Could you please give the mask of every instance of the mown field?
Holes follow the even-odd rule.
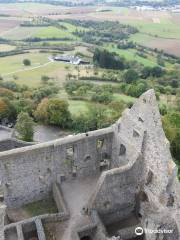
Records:
[[[18,27],[11,29],[11,31],[6,32],[3,34],[0,35],[4,38],[11,40],[21,40],[29,38],[37,37],[38,38],[68,38],[72,40],[78,39],[73,35],[72,36],[71,32],[60,29],[57,28],[52,26],[46,27],[24,27],[18,26]]]
[[[61,85],[65,81],[65,77],[67,73],[67,71],[65,68],[65,64],[64,64],[60,62],[53,62],[49,60],[50,54],[46,53],[42,53],[34,52],[30,53],[2,58],[0,58],[0,73],[4,80],[12,80],[20,84],[24,84],[31,87],[36,87],[40,84],[42,75],[45,74],[51,77]],[[31,62],[31,66],[24,66],[23,64],[23,60],[28,58]]]
[[[174,54],[180,57],[180,30],[179,26],[180,22],[180,14],[178,13],[165,12],[155,11],[138,11],[134,9],[120,8],[111,8],[111,12],[98,12],[90,14],[90,16],[100,20],[104,20],[106,19],[115,21],[116,20],[125,23],[129,24],[138,28],[139,32],[135,35],[131,36],[132,40],[138,43],[149,47],[161,49],[170,54]]]
[[[144,65],[145,66],[149,66],[153,67],[153,66],[157,65],[156,60],[156,58],[154,56],[148,55],[148,58],[144,58],[137,55],[137,51],[134,49],[130,49],[126,50],[122,49],[117,49],[119,48],[112,46],[114,45],[109,45],[108,44],[107,49],[110,51],[118,53],[119,55],[124,57],[128,60],[132,61],[135,60]]]
[[[53,26],[47,27],[20,27],[19,24],[24,20],[31,20],[33,15],[34,17],[44,16],[50,19],[65,19],[69,18],[73,19],[90,20],[95,20],[102,21],[107,20],[117,21],[137,27],[140,32],[131,36],[131,40],[148,47],[161,49],[170,54],[174,54],[180,57],[180,30],[179,26],[180,22],[180,13],[173,13],[166,11],[139,11],[132,9],[113,7],[102,7],[98,6],[88,7],[73,7],[73,8],[61,6],[55,6],[46,4],[34,3],[19,3],[17,4],[1,4],[0,10],[0,14],[9,14],[11,17],[0,17],[0,36],[12,40],[23,40],[21,39],[36,37],[44,39],[49,37],[56,38],[68,38],[72,41],[81,41],[71,33],[77,29],[76,26],[66,23],[61,24],[68,28],[66,30],[60,29]],[[88,30],[82,28],[82,29],[78,27],[78,30]],[[110,11],[103,11],[108,9]],[[54,44],[53,42],[49,44]]]

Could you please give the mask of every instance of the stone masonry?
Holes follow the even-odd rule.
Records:
[[[61,220],[61,225],[66,224],[65,230],[56,240],[83,240],[138,239],[155,240],[159,239],[176,240],[180,239],[180,200],[179,183],[176,177],[177,171],[169,150],[169,143],[164,134],[155,95],[153,90],[149,90],[138,99],[131,109],[125,110],[121,118],[113,125],[108,128],[67,137],[44,143],[27,146],[22,141],[16,145],[11,139],[0,142],[0,169],[1,197],[4,201],[0,207],[0,240],[4,240],[3,233],[16,231],[16,240],[30,240],[24,229],[37,229],[37,240],[46,240],[46,235],[44,229],[44,223],[50,220],[56,222]],[[51,216],[46,215],[16,223],[12,223],[4,227],[5,206],[9,208],[18,208],[28,203],[40,200],[53,193],[59,212],[62,205],[67,207],[63,214]],[[143,230],[142,235],[135,234],[135,230],[138,226]],[[9,240],[7,233],[5,240]]]

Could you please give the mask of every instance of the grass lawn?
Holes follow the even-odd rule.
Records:
[[[22,54],[0,58],[0,72],[2,75],[5,74],[12,73],[10,72],[16,71],[22,69],[27,69],[33,67],[35,67],[39,65],[47,63],[49,61],[48,58],[49,54],[43,53],[34,52],[32,53]],[[27,67],[26,68],[23,64],[23,60],[25,59],[29,59],[31,62],[31,66]]]
[[[134,34],[130,36],[130,40],[136,42],[140,44],[144,44],[150,42],[148,41],[153,41],[155,38],[147,34],[143,33],[137,33],[135,34]]]
[[[133,61],[135,60],[140,63],[144,65],[145,66],[150,66],[152,67],[157,65],[156,60],[157,59],[152,56],[149,56],[149,54],[147,58],[145,58],[141,57],[136,54],[138,52],[134,49],[125,49],[127,50],[121,49],[117,49],[119,48],[112,46],[114,45],[108,44],[110,45],[106,45],[106,47],[109,51],[114,52],[115,52],[121,56],[125,57],[128,60]]]
[[[41,27],[24,27],[18,26],[14,28],[13,28],[2,35],[2,37],[7,39],[10,40],[21,40],[32,37],[34,35],[40,31]]]
[[[180,39],[180,30],[179,26],[175,24],[170,22],[171,21],[164,21],[160,23],[145,23],[137,21],[129,21],[128,23],[132,25],[137,27],[141,33],[151,34],[151,35],[155,36],[155,35],[159,37],[165,38],[169,38]]]
[[[81,100],[68,100],[69,105],[69,109],[72,115],[73,114],[78,115],[80,113],[85,113],[87,111],[88,107],[88,105],[93,105],[94,103],[89,102]],[[135,102],[136,98],[122,94],[113,94],[113,100],[122,101],[126,103]]]
[[[42,75],[47,75],[50,77],[54,78],[55,81],[61,86],[65,80],[66,74],[67,74],[67,70],[65,68],[65,64],[60,62],[50,62],[48,58],[51,55],[48,53],[44,53],[32,52],[34,53],[30,53],[21,55],[11,56],[3,58],[0,58],[0,74],[4,79],[5,80],[12,80],[18,83],[19,84],[23,84],[27,85],[31,87],[36,87],[40,84]],[[26,58],[31,60],[31,66],[24,66],[22,62]],[[13,79],[15,75],[17,79]]]
[[[81,31],[86,31],[90,30],[84,27],[76,26],[72,24],[65,22],[60,22],[60,26],[61,25],[65,26],[68,30],[70,32],[75,32],[76,30]]]
[[[78,38],[76,37],[70,32],[66,30],[64,30],[51,26],[47,27],[44,27],[39,29],[39,31],[32,35],[32,37],[47,38],[69,38],[75,40]]]
[[[14,28],[13,28],[9,31],[3,34],[3,37],[10,40],[22,40],[28,38],[36,37],[41,38],[68,38],[73,40],[80,39],[71,33],[72,32],[72,28],[71,31],[67,30],[60,29],[53,26],[45,27],[24,27],[18,26]]]
[[[24,210],[28,213],[30,217],[32,217],[45,214],[49,213],[50,214],[56,213],[58,212],[55,202],[52,198],[47,198],[49,199],[46,199],[39,201],[28,204],[23,207],[23,211]]]
[[[69,106],[69,112],[70,110],[71,114],[75,114],[78,115],[80,113],[85,113],[87,111],[88,105],[89,104],[87,101],[79,100],[68,100]]]
[[[114,100],[123,101],[126,103],[133,102],[135,102],[136,98],[129,96],[128,96],[124,94],[122,94],[114,93],[113,96]]]

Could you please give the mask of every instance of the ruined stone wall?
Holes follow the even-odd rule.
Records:
[[[27,146],[32,145],[34,144],[32,143],[28,143],[17,139],[9,138],[10,139],[1,140],[0,143],[0,152],[5,151],[7,151],[13,149]]]
[[[105,225],[112,223],[118,219],[122,220],[132,213],[137,213],[143,226],[147,227],[148,223],[151,229],[158,229],[163,226],[174,231],[167,239],[179,239],[177,231],[179,227],[179,220],[177,217],[177,212],[179,215],[179,201],[180,197],[179,188],[179,184],[176,180],[176,167],[171,156],[168,142],[163,131],[160,114],[158,108],[155,95],[153,90],[149,90],[139,98],[130,110],[126,110],[121,118],[114,126],[114,135],[112,163],[113,169],[103,173],[100,178],[95,192],[89,203],[88,207],[90,211],[96,209],[100,215]],[[157,239],[157,234],[151,235],[146,239]]]
[[[81,178],[100,173],[100,163],[103,152],[107,156],[111,157],[113,133],[112,128],[108,128],[84,134],[80,134],[75,136],[71,136],[50,142],[45,143],[12,150],[0,153],[0,176],[4,191],[4,199],[7,206],[19,206],[26,203],[40,199],[47,195],[52,190],[52,184],[54,181],[61,182],[74,177]],[[96,147],[99,140],[103,140],[103,145],[100,150]]]
[[[169,146],[169,143],[165,136],[162,126],[161,117],[159,111],[158,106],[155,95],[153,90],[149,90],[149,91],[142,95],[130,110],[129,114],[137,121],[143,126],[146,132],[146,137],[143,144],[144,171],[143,175],[144,179],[144,189],[149,196],[149,202],[152,197],[152,201],[158,201],[162,203],[166,202],[167,198],[168,190],[169,185],[171,190],[172,184],[176,177],[176,168],[175,164],[172,159]]]
[[[5,210],[6,208],[4,204],[0,203],[0,240],[4,240],[4,224]]]
[[[132,214],[135,210],[136,206],[136,195],[139,190],[141,184],[141,180],[143,175],[143,154],[142,156],[144,139],[145,135],[145,131],[144,127],[139,124],[138,121],[134,120],[127,109],[123,114],[121,119],[113,126],[114,130],[112,162],[112,168],[114,169],[105,172],[101,175],[97,185],[97,188],[94,194],[89,203],[88,209],[96,209],[102,218],[104,223],[107,224],[127,217]]]

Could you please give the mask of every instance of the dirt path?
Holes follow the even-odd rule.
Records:
[[[46,63],[38,66],[29,68],[16,70],[16,71],[4,74],[2,74],[2,76],[6,76],[14,74],[21,72],[29,71],[43,67],[44,67],[54,62],[54,60],[50,59],[52,60],[50,60]]]
[[[90,178],[78,180],[74,180],[70,182],[66,182],[62,185],[62,189],[64,197],[70,211],[70,218],[69,223],[61,239],[62,240],[66,240],[70,239],[72,229],[73,229],[74,224],[78,222],[83,219],[83,224],[85,225],[90,224],[89,218],[87,216],[83,215],[82,216],[82,211],[83,207],[87,204],[89,199],[95,188],[98,178],[99,177],[93,177],[95,178]]]

